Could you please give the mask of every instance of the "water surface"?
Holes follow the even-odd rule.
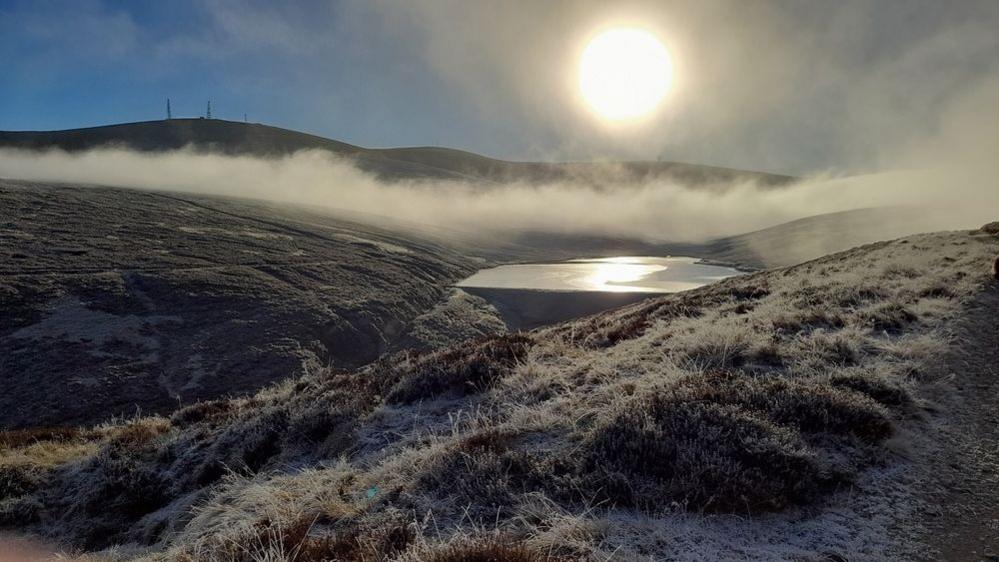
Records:
[[[458,287],[563,291],[638,292],[647,293],[670,293],[692,289],[741,273],[733,268],[702,263],[697,258],[685,257],[658,257],[623,256],[617,257],[569,260],[565,262],[506,265],[480,271],[459,283]]]

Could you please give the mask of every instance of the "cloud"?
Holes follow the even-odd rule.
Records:
[[[224,107],[244,108],[262,122],[279,118],[285,125],[364,144],[445,144],[521,159],[656,158],[789,173],[868,172],[898,167],[913,145],[939,136],[955,104],[999,75],[999,3],[992,0],[968,0],[957,3],[917,0],[815,2],[716,0],[694,2],[569,0],[484,2],[453,0],[350,0],[280,4],[251,0],[218,0],[167,6],[45,0],[0,9],[0,67],[11,79],[0,85],[5,121],[31,125],[50,116],[24,117],[49,102],[32,105],[39,91],[54,95],[84,87],[91,98],[78,104],[114,116],[138,98],[196,96],[198,108],[208,96]],[[594,117],[578,98],[574,72],[579,53],[592,33],[612,25],[643,25],[658,34],[672,51],[678,68],[676,87],[656,117],[634,127],[610,127]],[[106,91],[92,77],[100,73],[110,80]],[[75,106],[59,118],[73,126]]]
[[[487,3],[450,0],[380,1],[375,4],[387,24],[407,33],[416,53],[450,87],[459,89],[476,109],[495,121],[512,120],[523,125],[524,142],[537,138],[557,138],[553,155],[635,155],[797,173],[831,168],[854,171],[874,169],[883,163],[887,151],[917,135],[933,134],[937,114],[969,85],[999,74],[999,4],[986,0],[951,3],[920,1],[852,1],[816,3],[723,1],[683,2],[564,0]],[[636,24],[656,32],[672,51],[678,67],[676,88],[659,114],[643,125],[622,130],[595,120],[580,103],[574,86],[576,60],[587,38],[601,27]]]
[[[278,159],[223,156],[185,151],[156,154],[107,149],[71,154],[59,151],[35,153],[0,149],[0,175],[11,178],[81,183],[247,197],[380,215],[403,221],[450,228],[486,236],[540,232],[622,236],[655,242],[700,240],[748,231],[805,216],[865,207],[904,205],[925,208],[923,223],[911,225],[911,231],[978,226],[999,208],[999,191],[982,177],[994,177],[994,168],[948,167],[932,170],[894,172],[844,178],[815,178],[787,188],[769,188],[743,183],[694,188],[663,180],[596,186],[588,182],[558,182],[539,186],[517,183],[494,186],[456,182],[383,182],[353,166],[352,162],[321,151],[306,151]]]

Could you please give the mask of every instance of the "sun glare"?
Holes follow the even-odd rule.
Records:
[[[636,28],[615,28],[601,33],[592,39],[583,50],[579,65],[579,86],[583,98],[600,116],[613,121],[636,119],[650,113],[657,107],[668,92],[673,82],[673,64],[669,53],[665,46],[650,32]]]

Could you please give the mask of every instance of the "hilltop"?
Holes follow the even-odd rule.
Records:
[[[975,500],[994,507],[994,488],[977,476],[995,468],[995,456],[958,438],[971,418],[985,421],[995,340],[994,311],[999,295],[990,267],[999,250],[999,237],[984,231],[964,231],[921,235],[872,244],[793,266],[749,275],[535,331],[467,341],[439,351],[395,354],[357,371],[320,370],[243,399],[206,401],[163,417],[147,417],[87,428],[10,432],[0,435],[4,479],[0,516],[6,523],[95,550],[123,542],[132,546],[103,553],[108,559],[188,560],[571,560],[580,559],[775,560],[910,559],[959,548],[992,547],[982,519],[961,527],[958,514]],[[957,511],[937,508],[956,471],[967,477],[968,494],[950,500]],[[937,509],[937,528],[931,533],[929,509]]]
[[[261,124],[209,119],[171,119],[57,131],[0,131],[0,147],[30,150],[57,149],[79,151],[105,147],[114,147],[151,152],[178,150],[187,147],[220,154],[271,157],[285,156],[301,150],[322,150],[353,159],[359,167],[384,179],[436,179],[493,182],[535,182],[574,181],[605,182],[638,181],[652,177],[666,177],[689,183],[752,181],[767,185],[784,185],[796,179],[789,176],[673,162],[572,162],[566,163],[516,162],[495,159],[464,151],[440,147],[366,148],[317,136]]]

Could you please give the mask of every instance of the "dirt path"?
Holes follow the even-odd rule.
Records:
[[[930,459],[932,476],[926,484],[923,498],[928,504],[925,541],[933,551],[928,560],[999,562],[999,283],[993,283],[971,306],[965,319],[957,329],[955,350],[947,360],[951,379],[947,385],[954,394],[951,400],[937,402],[949,411],[948,421],[940,429],[940,451],[927,452]]]

